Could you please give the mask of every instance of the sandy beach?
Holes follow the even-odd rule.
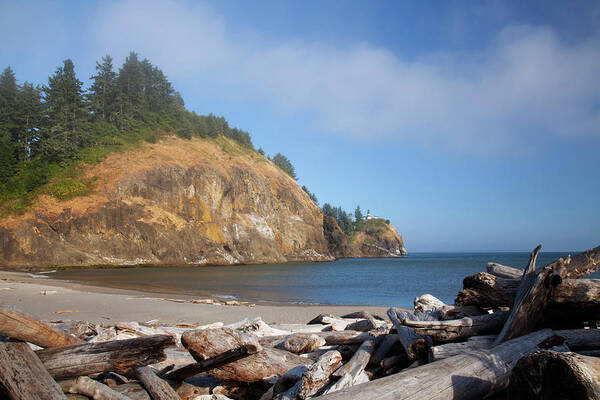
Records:
[[[70,320],[84,320],[99,323],[110,323],[130,321],[144,322],[156,319],[165,324],[184,323],[208,324],[214,322],[232,323],[247,318],[261,317],[268,324],[305,323],[321,313],[328,313],[339,315],[360,310],[364,310],[384,316],[388,307],[279,304],[274,303],[236,306],[186,303],[157,299],[161,297],[183,300],[194,300],[190,296],[163,295],[138,291],[91,286],[46,278],[34,278],[24,272],[0,271],[0,302],[13,306],[45,321]]]

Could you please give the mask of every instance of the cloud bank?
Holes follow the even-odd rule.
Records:
[[[208,6],[194,3],[132,0],[123,3],[102,5],[91,32],[96,53],[124,54],[134,49],[177,79],[207,83],[234,96],[244,93],[267,102],[274,112],[310,114],[316,127],[325,131],[358,139],[438,145],[475,153],[528,147],[535,143],[570,138],[600,137],[600,41],[598,37],[575,43],[565,43],[549,28],[515,26],[506,28],[482,51],[470,53],[432,53],[412,60],[368,43],[353,43],[339,49],[324,41],[273,40],[256,31],[240,33],[231,28],[224,17]]]

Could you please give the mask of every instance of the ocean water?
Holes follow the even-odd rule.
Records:
[[[49,275],[53,278],[109,287],[141,290],[160,293],[199,296],[211,295],[254,301],[287,302],[351,305],[366,305],[412,307],[414,298],[425,293],[430,293],[448,304],[452,304],[462,285],[462,281],[465,276],[485,270],[487,261],[522,268],[528,263],[529,253],[504,253],[414,253],[402,258],[358,259],[343,259],[326,263],[298,263],[230,266],[176,267],[142,267],[111,269],[78,269],[59,271]],[[538,256],[538,268],[570,253],[546,252]],[[600,278],[600,272],[591,277]]]

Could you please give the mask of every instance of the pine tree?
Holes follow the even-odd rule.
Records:
[[[0,76],[0,134],[7,133],[12,138],[16,125],[14,118],[16,112],[17,106],[18,87],[16,81],[15,75],[10,67],[6,67]]]
[[[89,102],[89,106],[95,120],[99,120],[107,122],[112,121],[114,112],[117,93],[116,84],[116,74],[113,70],[112,58],[109,54],[102,58],[102,63],[96,61],[96,68],[97,74],[90,77],[93,81],[87,96]]]
[[[16,161],[14,147],[10,135],[6,132],[0,132],[0,191],[2,191],[2,186],[12,177],[15,172],[17,164]]]
[[[121,130],[128,128],[132,120],[140,117],[143,113],[145,107],[144,102],[144,75],[142,69],[142,65],[138,59],[138,54],[132,51],[125,61],[119,72],[117,79],[118,97],[117,101],[119,108],[120,120],[118,125]]]
[[[295,180],[297,179],[294,167],[288,158],[280,153],[278,153],[273,157],[272,161],[280,168]]]
[[[43,87],[44,97],[46,104],[46,122],[43,133],[43,139],[41,143],[41,154],[47,161],[62,162],[73,158],[80,147],[87,143],[87,122],[89,114],[83,97],[82,82],[78,80],[75,74],[73,62],[68,58],[64,62],[62,67],[57,68],[55,74],[49,78],[48,85]]]
[[[43,113],[43,106],[41,102],[41,96],[40,89],[27,82],[25,82],[20,88],[17,99],[17,110],[15,116],[17,127],[13,137],[17,153],[16,158],[19,162],[30,160],[32,154],[32,144],[38,141],[39,137],[39,130],[42,123]]]
[[[357,206],[354,213],[355,217],[355,221],[357,222],[362,221],[363,217],[361,209],[359,205],[357,205]]]

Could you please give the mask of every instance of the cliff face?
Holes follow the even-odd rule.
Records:
[[[95,181],[95,191],[92,195],[61,201],[47,195],[39,197],[33,210],[25,214],[0,220],[0,266],[86,265],[95,264],[195,264],[277,263],[291,261],[325,261],[331,259],[323,233],[323,223],[321,211],[296,182],[259,154],[242,148],[233,142],[223,138],[212,141],[197,139],[185,140],[175,137],[125,153],[114,153],[98,164],[86,168],[86,176]]]
[[[350,257],[395,257],[407,254],[404,244],[402,236],[400,236],[395,228],[381,220],[366,221],[361,231],[353,232],[350,238],[343,232],[334,217],[324,216],[323,223],[323,230],[328,243],[328,250],[334,256],[339,258]]]

